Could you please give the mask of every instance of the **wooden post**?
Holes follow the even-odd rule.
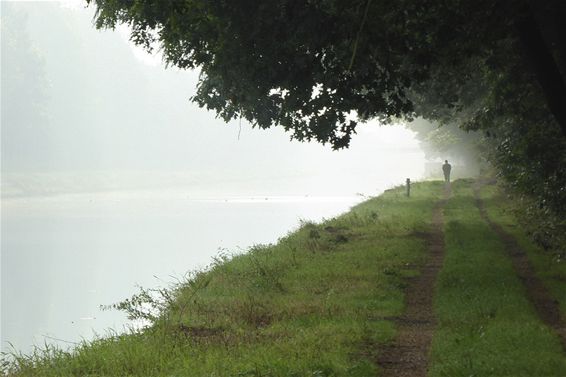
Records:
[[[406,193],[407,197],[410,197],[410,183],[411,183],[409,178],[407,178],[406,181]]]

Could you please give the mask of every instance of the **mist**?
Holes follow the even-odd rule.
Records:
[[[361,126],[349,149],[338,151],[316,143],[299,143],[277,128],[266,130],[254,129],[245,121],[226,124],[211,113],[189,102],[198,81],[198,72],[168,69],[143,55],[117,31],[97,31],[92,25],[93,9],[54,3],[9,3],[3,3],[2,86],[2,167],[4,196],[16,196],[120,189],[182,187],[202,192],[209,189],[228,194],[248,194],[250,190],[264,194],[338,194],[371,193],[384,184],[402,183],[405,177],[418,178],[423,172],[423,154],[412,132],[398,126],[380,127],[375,121]],[[34,87],[32,94],[24,92]]]
[[[422,177],[426,159],[414,132],[400,125],[382,126],[373,121],[360,126],[348,149],[333,152],[330,146],[294,141],[278,127],[259,131],[243,120],[226,123],[190,102],[199,78],[198,72],[167,68],[159,60],[136,49],[120,31],[97,31],[92,24],[93,9],[83,7],[82,2],[1,2],[2,47],[1,83],[2,295],[2,350],[6,350],[8,342],[27,353],[35,343],[54,342],[62,347],[110,328],[120,331],[128,322],[120,313],[101,313],[98,306],[114,303],[133,294],[136,284],[150,287],[191,270],[208,265],[219,249],[238,253],[257,243],[272,243],[299,225],[301,219],[317,221],[338,215],[367,196],[377,195],[386,188]]]

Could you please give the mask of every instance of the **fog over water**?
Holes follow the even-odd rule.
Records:
[[[93,10],[73,2],[1,2],[2,41],[1,92],[2,221],[1,226],[1,338],[3,352],[9,342],[28,353],[32,343],[39,344],[56,338],[73,342],[110,327],[121,329],[126,322],[121,313],[101,312],[97,307],[124,299],[136,291],[135,285],[160,286],[190,270],[207,266],[220,247],[238,253],[256,243],[271,243],[299,225],[299,219],[319,220],[340,214],[365,197],[377,195],[387,187],[423,177],[424,157],[412,133],[401,126],[379,126],[375,121],[360,126],[348,150],[332,151],[329,146],[289,141],[289,135],[278,129],[256,130],[245,122],[224,123],[212,114],[189,102],[198,81],[198,73],[165,68],[130,46],[121,31],[96,31],[92,25]]]

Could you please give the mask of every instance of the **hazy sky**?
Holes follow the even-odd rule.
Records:
[[[97,306],[116,302],[134,293],[134,282],[150,287],[156,279],[207,265],[220,246],[235,251],[259,242],[273,242],[298,223],[300,218],[319,220],[340,213],[361,199],[354,194],[376,195],[389,186],[423,176],[425,157],[412,133],[401,126],[381,127],[375,122],[360,126],[348,150],[336,151],[320,144],[289,141],[289,135],[278,129],[258,130],[237,121],[227,124],[189,102],[198,82],[198,72],[165,69],[158,58],[150,57],[130,45],[124,27],[114,31],[97,31],[92,24],[94,9],[85,9],[80,1],[50,2],[17,2],[1,0],[1,223],[1,342],[9,339],[19,349],[29,350],[32,342],[42,345],[47,333],[69,341],[92,335],[91,327],[99,332],[110,325],[119,330],[122,322],[105,321]],[[292,198],[266,198],[286,194]]]
[[[254,130],[244,121],[227,124],[189,102],[198,80],[198,73],[164,68],[157,58],[148,56],[128,43],[125,30],[99,31],[92,26],[93,7],[85,9],[80,1],[50,2],[2,2],[2,183],[4,195],[111,188],[172,185],[210,187],[217,191],[246,190],[253,188],[257,191],[293,193],[351,193],[372,191],[378,180],[400,184],[406,176],[417,180],[423,173],[424,157],[412,133],[400,126],[380,126],[374,122],[361,125],[348,150],[332,151],[329,146],[289,141],[289,135],[278,129]],[[30,94],[21,88],[36,88]]]
[[[220,246],[234,251],[258,242],[272,242],[298,223],[299,218],[316,219],[334,216],[361,199],[356,194],[376,195],[389,186],[420,178],[424,170],[424,155],[412,133],[401,126],[361,125],[348,150],[336,151],[319,144],[290,141],[290,135],[277,128],[258,131],[245,122],[226,123],[188,101],[198,82],[198,72],[165,69],[158,57],[150,57],[130,45],[124,27],[114,31],[97,31],[92,24],[94,9],[85,9],[80,1],[50,2],[17,2],[1,0],[1,23],[1,234],[2,338],[27,351],[32,341],[42,344],[44,333],[71,340],[91,334],[91,326],[100,330],[113,325],[102,318],[97,305],[111,303],[132,295],[135,281],[145,286],[155,284],[154,275],[165,277],[207,264]],[[266,198],[278,195],[292,198]]]

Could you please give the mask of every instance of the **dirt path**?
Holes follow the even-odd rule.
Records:
[[[378,363],[381,368],[381,376],[390,377],[425,377],[427,373],[429,349],[436,324],[433,308],[433,295],[438,273],[442,267],[445,251],[443,209],[446,202],[450,195],[449,187],[444,193],[444,199],[436,203],[433,212],[433,229],[425,235],[429,253],[427,260],[420,270],[421,274],[412,280],[407,288],[405,300],[406,307],[404,315],[394,319],[398,328],[398,335],[394,342],[383,349],[378,357]]]
[[[505,231],[501,226],[490,219],[485,208],[484,204],[479,195],[480,186],[475,186],[475,192],[476,204],[481,213],[481,217],[486,221],[503,242],[505,249],[512,262],[515,271],[525,287],[526,294],[542,321],[554,330],[559,337],[562,343],[563,350],[566,351],[566,323],[561,319],[560,312],[559,303],[553,299],[542,282],[536,275],[533,267],[527,255],[517,242],[514,237]]]

